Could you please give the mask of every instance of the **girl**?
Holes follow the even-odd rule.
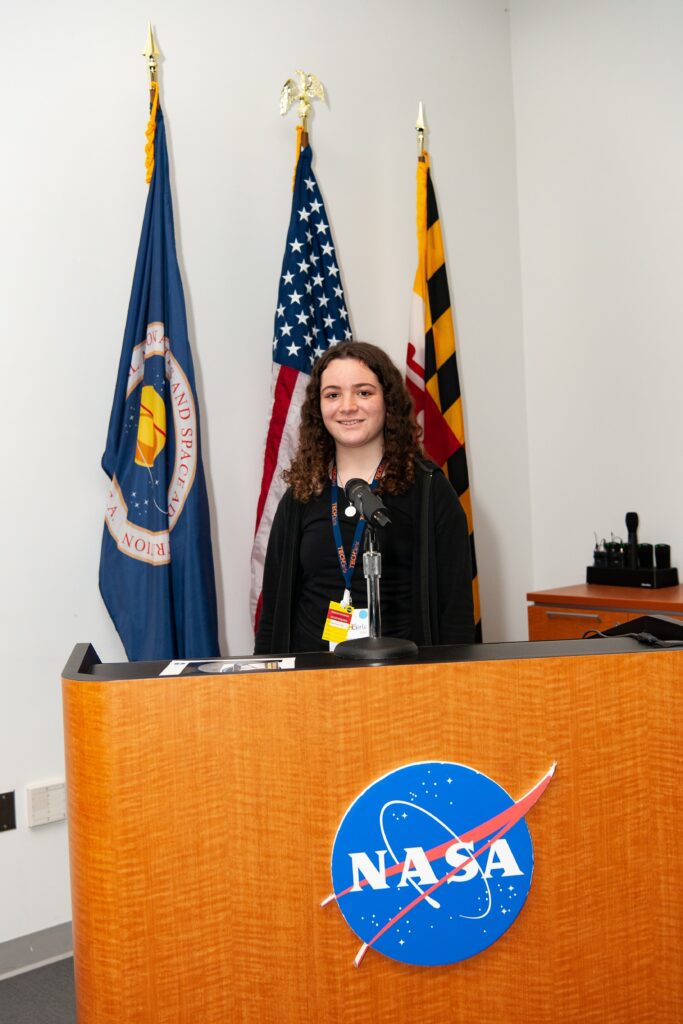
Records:
[[[351,478],[365,479],[381,496],[393,523],[376,531],[382,558],[381,600],[383,636],[411,638],[418,646],[474,642],[470,547],[466,517],[453,488],[438,467],[422,458],[419,428],[414,418],[412,403],[399,372],[383,350],[364,342],[345,342],[330,348],[314,365],[302,409],[298,451],[284,478],[289,486],[276,511],[267,550],[262,591],[262,608],[255,644],[255,654],[280,654],[329,649],[323,634],[330,602],[340,602],[358,609],[366,608],[366,584],[362,571],[362,537],[364,523],[344,496],[344,487]]]

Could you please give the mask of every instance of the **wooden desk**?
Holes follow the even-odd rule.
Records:
[[[682,650],[644,650],[632,640],[616,638],[580,643],[492,644],[425,649],[408,662],[380,666],[345,664],[328,654],[298,656],[295,670],[252,674],[159,676],[166,663],[102,665],[91,647],[78,646],[65,670],[63,688],[78,1024],[454,1024],[679,1024],[683,1019],[683,966],[679,929],[683,914],[680,763]],[[449,966],[424,968],[400,963],[371,950],[360,968],[353,967],[359,944],[337,905],[319,906],[330,890],[330,854],[343,813],[367,785],[401,765],[451,757],[488,775],[514,796],[525,794],[554,760],[557,777],[527,819],[534,846],[534,877],[529,899],[508,933],[481,954]],[[422,904],[410,910],[428,928],[431,911]]]
[[[658,614],[683,619],[683,585],[659,589],[633,588],[584,584],[527,593],[527,600],[533,602],[528,609],[528,629],[529,641],[581,638],[589,629],[604,631],[614,626],[646,614]]]

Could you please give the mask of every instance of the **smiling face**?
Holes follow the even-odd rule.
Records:
[[[377,376],[361,360],[337,358],[331,361],[321,375],[320,406],[324,425],[338,448],[361,449],[368,447],[377,447],[381,455],[385,417],[385,407],[383,391]]]

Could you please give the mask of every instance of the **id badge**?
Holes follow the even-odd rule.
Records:
[[[359,609],[353,609],[352,616],[347,639],[354,639],[369,636],[369,614],[367,609],[363,608]]]
[[[322,635],[322,639],[334,644],[344,641],[347,638],[351,624],[354,610],[351,605],[338,602],[331,601],[328,610]]]

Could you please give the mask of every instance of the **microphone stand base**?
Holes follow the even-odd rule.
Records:
[[[418,656],[418,647],[411,640],[387,637],[361,637],[340,642],[335,648],[333,654],[341,659],[363,661],[382,661],[397,658]]]

